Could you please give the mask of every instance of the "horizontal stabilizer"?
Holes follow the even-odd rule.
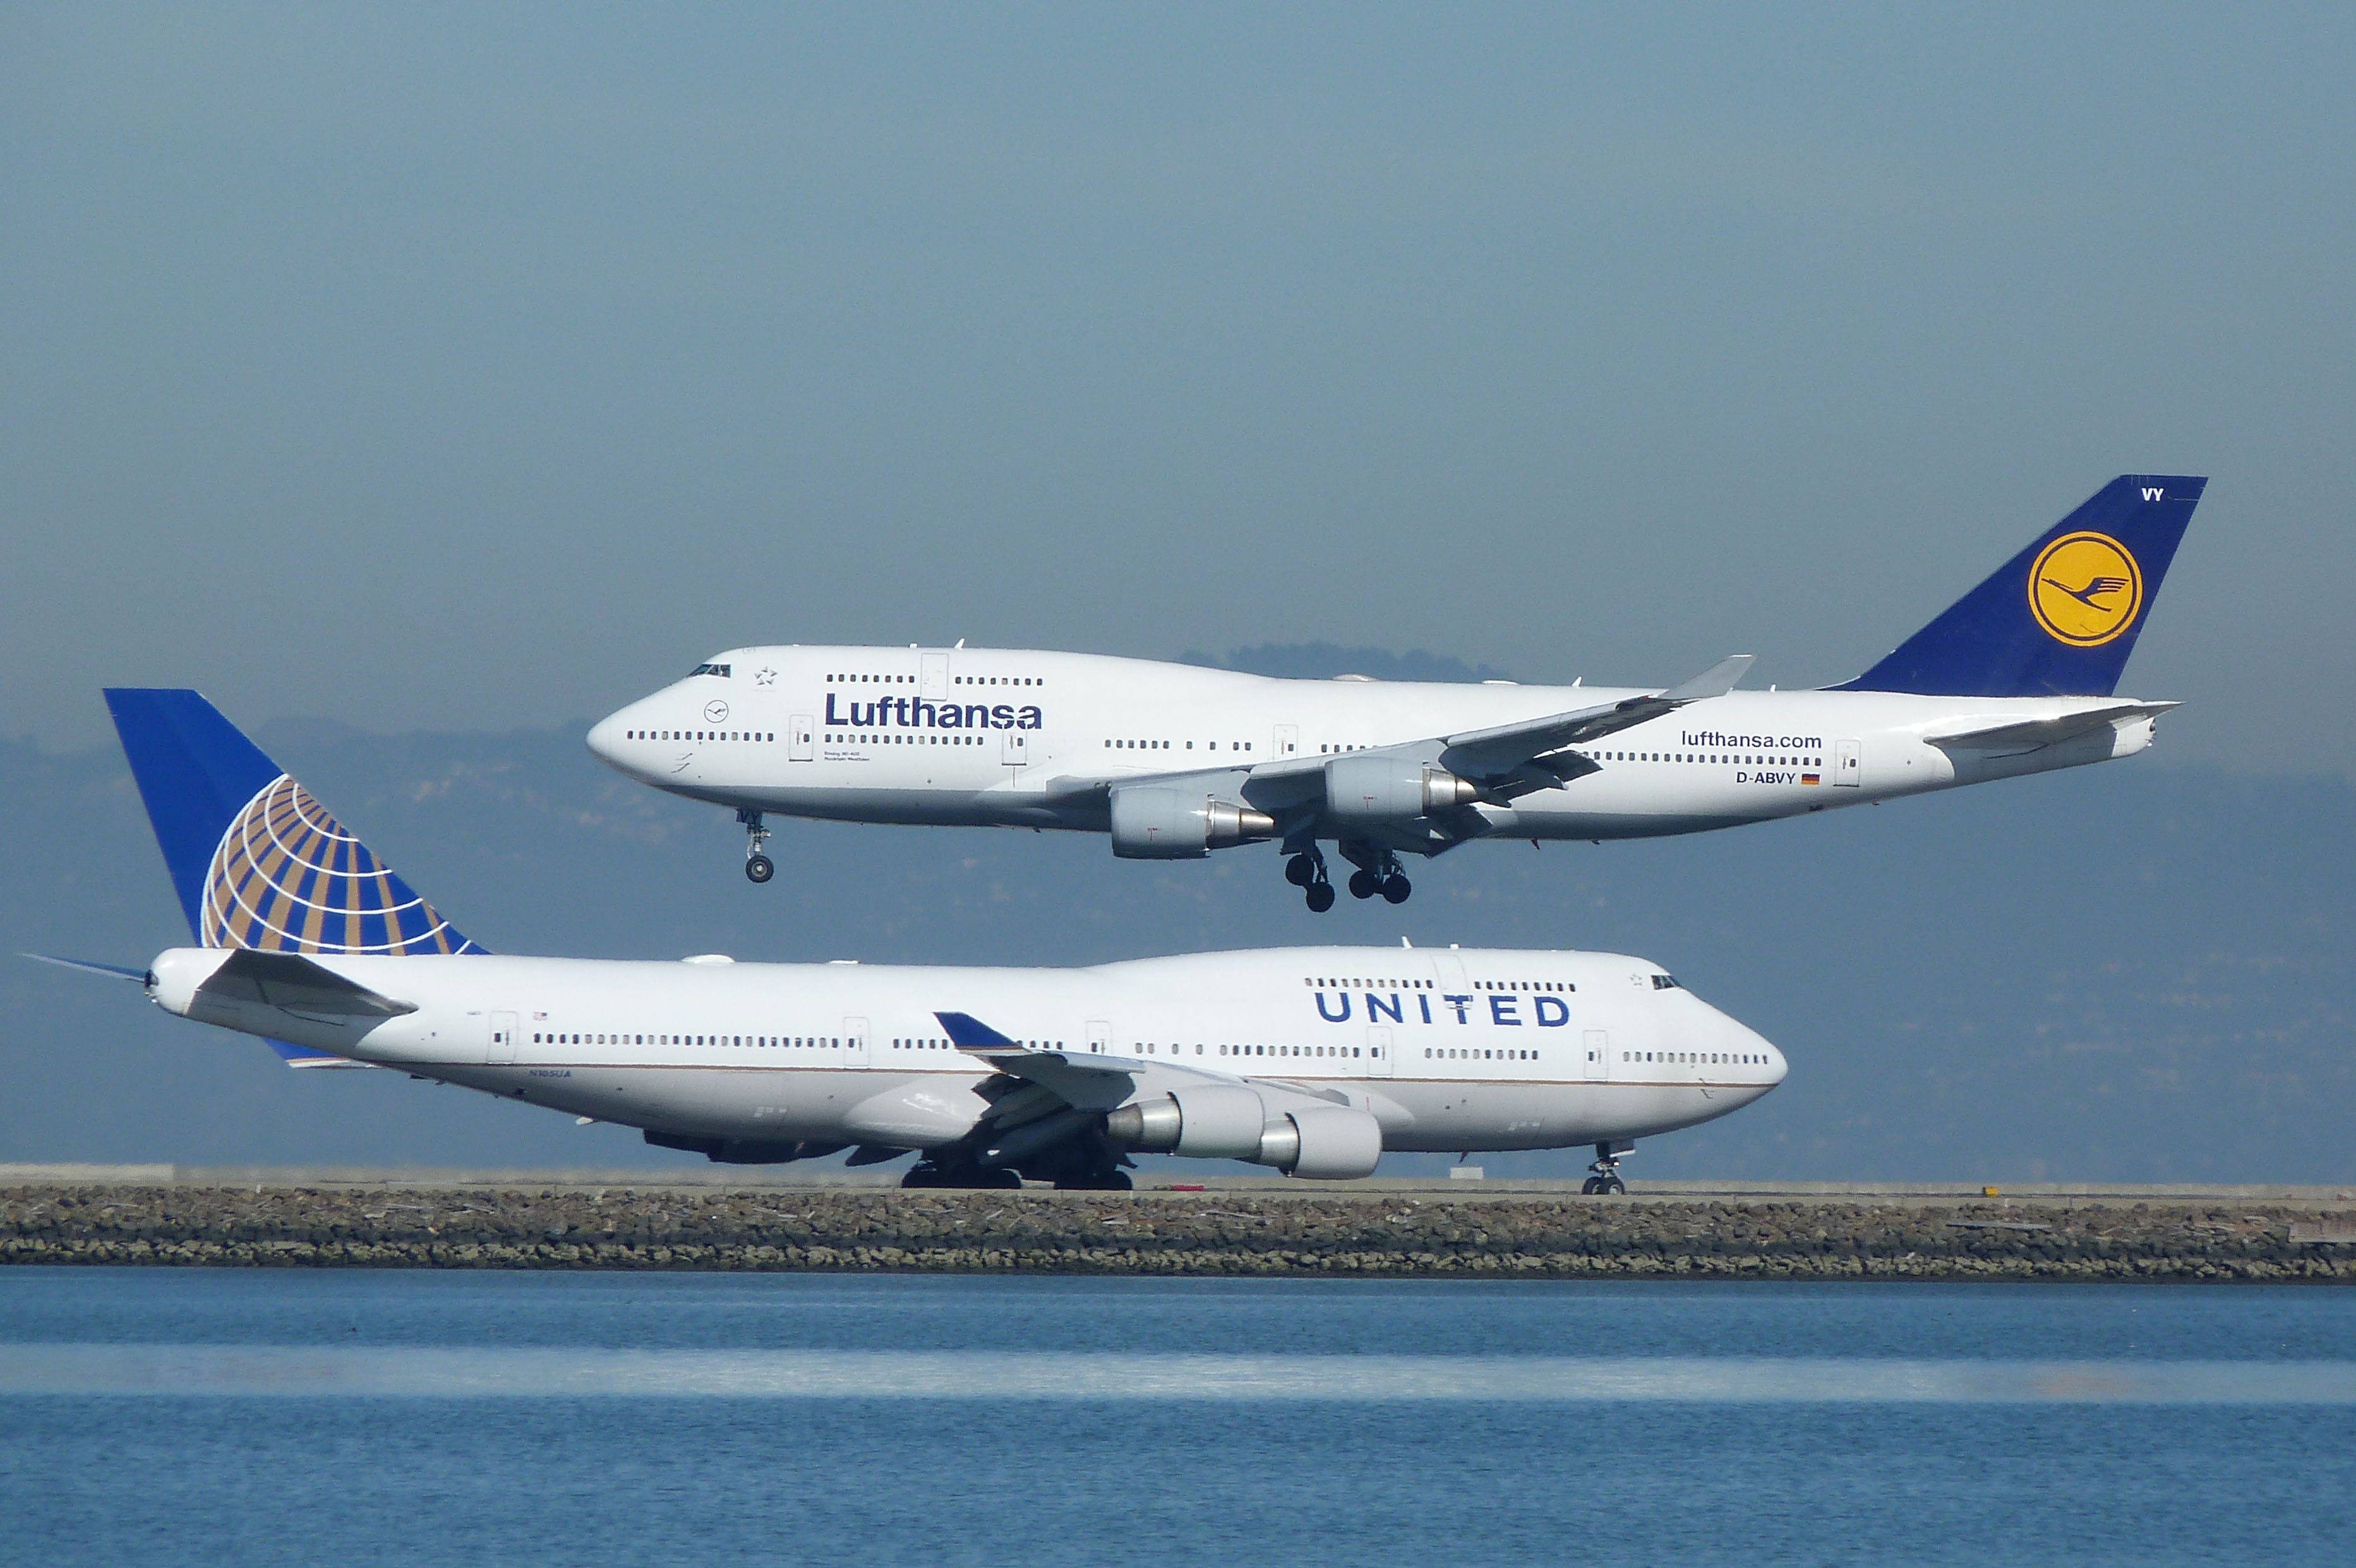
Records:
[[[252,1003],[302,1015],[388,1018],[416,1012],[416,1005],[385,997],[342,976],[300,954],[251,949],[234,950],[199,987],[198,993],[232,1001]]]
[[[273,1039],[265,1041],[289,1068],[305,1070],[327,1069],[332,1070],[353,1069],[377,1070],[380,1064],[355,1060]]]
[[[1926,734],[1926,742],[1944,749],[1986,752],[2020,752],[2037,749],[2127,721],[2154,718],[2180,705],[2175,701],[2120,704],[2040,720],[2024,720],[1954,732]]]

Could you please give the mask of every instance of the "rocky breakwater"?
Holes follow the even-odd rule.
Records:
[[[1684,1201],[1432,1196],[1341,1191],[1098,1194],[812,1189],[228,1188],[56,1186],[0,1189],[0,1262],[30,1264],[553,1268],[1544,1278],[1865,1279],[2356,1283],[2356,1247],[2328,1239],[2351,1232],[2348,1216],[2248,1204],[1901,1204],[1811,1200]]]

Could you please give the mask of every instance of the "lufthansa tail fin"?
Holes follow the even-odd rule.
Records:
[[[2206,485],[2202,476],[2124,475],[2116,478],[1866,673],[1835,689],[1975,696],[2111,696]]]
[[[330,955],[402,955],[481,953],[195,690],[109,688],[105,697],[190,928],[203,946]]]

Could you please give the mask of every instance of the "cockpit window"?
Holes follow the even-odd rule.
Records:
[[[731,677],[732,667],[729,664],[706,663],[697,666],[691,673],[691,677],[700,676],[714,676],[722,677]]]
[[[1653,987],[1656,990],[1665,990],[1681,988],[1676,978],[1668,974],[1656,973],[1651,976]]]

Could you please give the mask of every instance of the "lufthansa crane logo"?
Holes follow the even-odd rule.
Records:
[[[2140,570],[2132,554],[2115,539],[2099,532],[2081,531],[2056,539],[2037,556],[2029,576],[2028,593],[2031,612],[2041,627],[2057,640],[2077,647],[2096,647],[2115,638],[2133,624],[2141,604],[2143,587]]]
[[[707,723],[718,725],[725,722],[731,710],[729,705],[725,701],[715,700],[706,704],[703,712]]]

